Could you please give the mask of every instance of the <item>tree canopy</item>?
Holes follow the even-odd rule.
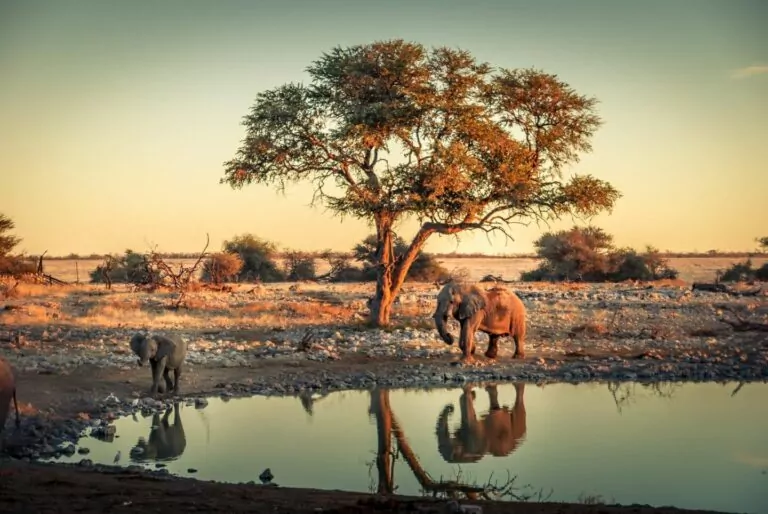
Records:
[[[320,201],[336,213],[371,220],[376,228],[379,275],[371,319],[378,324],[387,324],[390,306],[418,252],[432,234],[455,234],[467,230],[500,231],[509,237],[509,223],[533,220],[552,220],[564,215],[591,216],[612,207],[621,194],[609,184],[590,175],[563,176],[566,167],[578,161],[580,153],[591,151],[590,138],[602,122],[595,111],[597,100],[580,95],[555,75],[533,69],[497,70],[473,57],[468,51],[443,47],[428,49],[418,43],[390,40],[330,50],[308,66],[309,84],[289,83],[258,94],[243,122],[247,133],[234,158],[226,163],[222,182],[236,188],[252,183],[284,186],[290,182],[311,181],[315,187],[313,202]],[[421,224],[407,251],[396,257],[394,250],[393,226],[406,218],[415,218]]]

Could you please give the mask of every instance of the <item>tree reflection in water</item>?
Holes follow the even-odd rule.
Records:
[[[371,390],[369,414],[375,416],[377,431],[377,450],[375,463],[378,474],[376,491],[380,494],[392,494],[396,489],[394,477],[394,463],[397,458],[402,457],[421,486],[423,493],[436,497],[478,499],[512,499],[520,501],[543,501],[551,496],[552,490],[546,495],[540,490],[534,492],[530,486],[518,487],[515,483],[516,477],[509,474],[507,480],[502,483],[492,481],[492,475],[486,484],[472,484],[462,481],[460,475],[454,480],[436,480],[424,469],[409,442],[390,405],[389,391],[385,389]],[[516,384],[516,405],[511,409],[499,407],[496,389],[493,385],[486,387],[491,403],[491,411],[478,421],[474,409],[474,394],[469,386],[465,387],[461,399],[462,425],[452,439],[448,431],[446,410],[438,420],[438,444],[451,448],[450,454],[463,456],[449,462],[473,462],[479,460],[486,453],[497,455],[509,455],[522,441],[526,431],[524,396],[524,384]],[[460,449],[455,452],[454,447],[471,447],[474,451],[466,452]],[[471,455],[466,461],[463,455]]]
[[[614,400],[618,413],[621,414],[624,408],[635,401],[638,396],[638,391],[648,391],[654,396],[668,399],[672,398],[677,390],[681,387],[681,383],[671,382],[639,383],[632,382],[608,382],[607,387]],[[636,388],[639,384],[640,389]]]

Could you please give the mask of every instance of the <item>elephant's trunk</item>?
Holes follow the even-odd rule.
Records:
[[[434,316],[434,320],[437,330],[439,334],[442,339],[446,344],[451,345],[454,343],[454,337],[448,332],[447,327],[448,317],[447,313],[443,313],[438,310]]]
[[[148,346],[149,345],[144,345],[141,349],[139,353],[138,365],[141,366],[148,365],[150,356],[150,352]]]

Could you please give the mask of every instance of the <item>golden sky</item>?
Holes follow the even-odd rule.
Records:
[[[624,195],[611,216],[603,215],[592,221],[615,235],[616,244],[685,251],[754,249],[754,237],[768,235],[768,143],[768,42],[763,30],[768,17],[768,3],[757,1],[643,2],[559,1],[525,2],[407,2],[290,1],[269,3],[181,1],[148,2],[34,1],[10,0],[0,5],[0,211],[13,218],[23,241],[18,250],[56,254],[145,250],[155,243],[162,251],[194,251],[202,246],[209,231],[213,249],[233,235],[249,231],[286,247],[309,250],[350,248],[370,231],[363,220],[340,220],[321,208],[310,209],[311,188],[297,185],[282,196],[267,186],[251,186],[238,192],[218,183],[244,132],[240,122],[259,92],[290,81],[308,80],[304,68],[329,48],[392,38],[463,48],[493,65],[512,68],[533,66],[560,76],[582,94],[598,97],[603,125],[592,142],[594,149],[574,169],[611,181]],[[547,227],[515,227],[515,242],[486,238],[485,234],[463,234],[460,244],[450,237],[433,237],[427,250],[496,253],[530,252],[532,243]],[[399,233],[407,238],[414,234],[414,224],[404,224]],[[568,228],[574,221],[567,219],[551,228]]]

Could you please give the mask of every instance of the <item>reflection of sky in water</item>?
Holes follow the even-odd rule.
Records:
[[[580,494],[598,494],[625,504],[636,503],[756,513],[768,512],[768,384],[746,384],[731,398],[735,384],[707,384],[674,385],[672,398],[660,398],[640,385],[620,414],[605,384],[526,386],[527,433],[524,442],[509,457],[486,456],[476,463],[458,465],[446,463],[439,455],[435,431],[436,420],[446,404],[456,405],[449,425],[458,427],[460,389],[424,391],[391,390],[389,404],[425,470],[435,479],[454,478],[460,469],[463,480],[485,482],[491,476],[505,478],[508,472],[519,477],[519,483],[554,491],[552,501],[575,501]],[[187,443],[181,459],[167,463],[170,472],[188,476],[187,468],[197,468],[196,478],[236,482],[258,481],[258,475],[269,466],[279,485],[365,491],[375,486],[376,470],[368,464],[374,461],[377,445],[375,419],[368,415],[370,392],[336,392],[316,402],[311,417],[304,411],[298,399],[256,397],[223,402],[214,398],[203,411],[182,405],[181,412]],[[140,437],[149,437],[152,418],[138,416],[138,423],[129,417],[116,422],[118,437],[110,444],[87,438],[81,442],[92,450],[87,457],[97,462],[111,464],[117,451],[121,450],[121,464],[128,464],[130,451]],[[395,464],[394,480],[398,493],[419,494],[419,484],[401,458]],[[516,397],[513,385],[498,386],[500,404],[512,406]],[[479,417],[487,412],[489,401],[482,387],[477,387],[475,405]],[[84,457],[76,455],[61,460],[76,461]]]

